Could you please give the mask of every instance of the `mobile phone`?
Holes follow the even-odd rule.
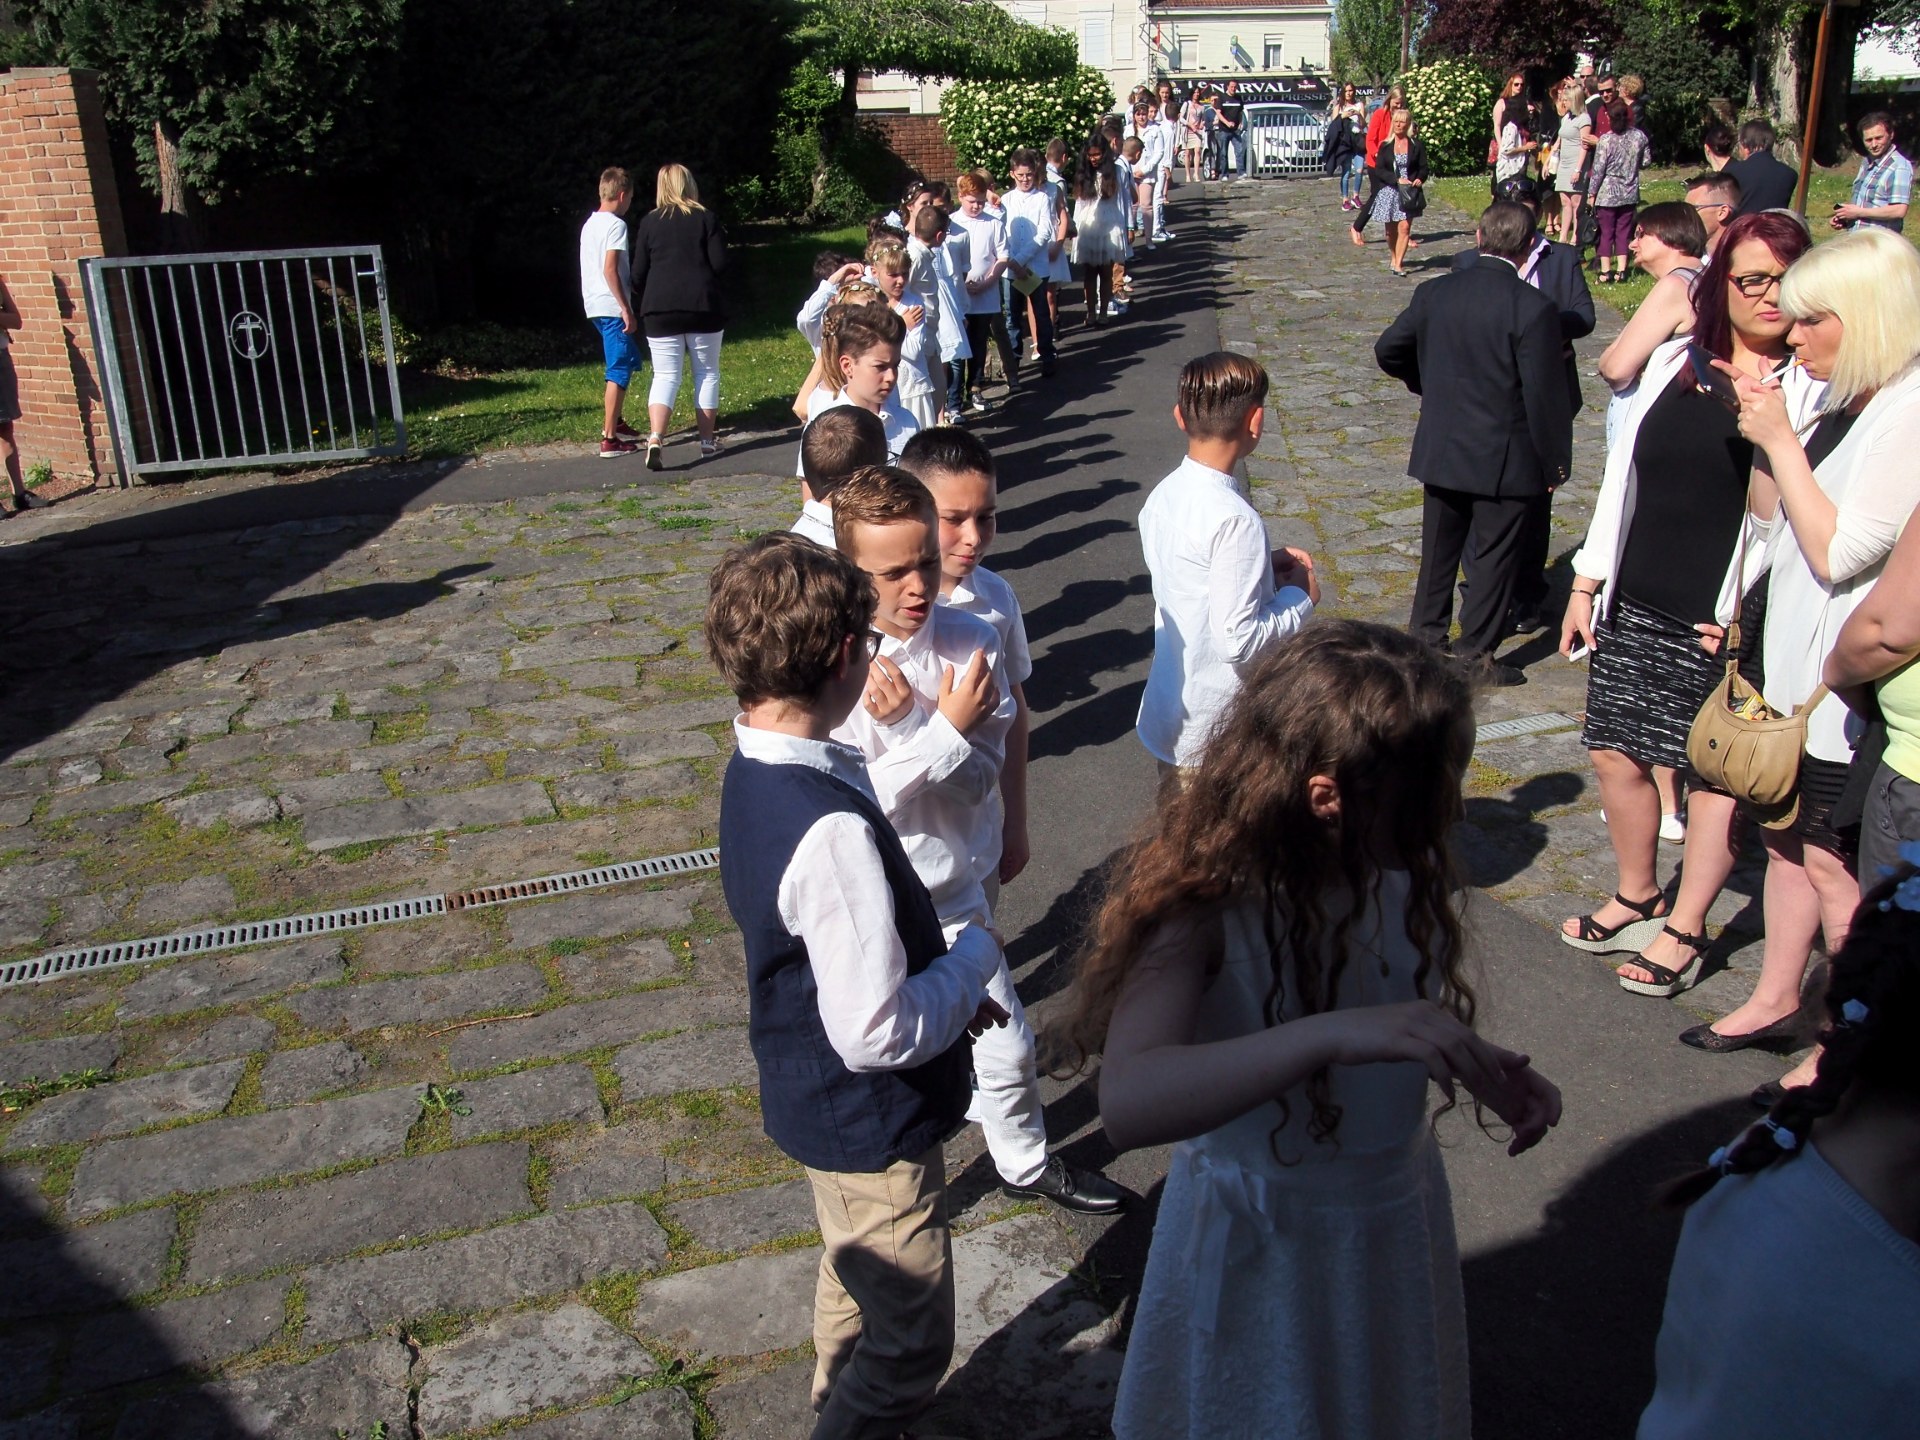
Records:
[[[1589,647],[1583,644],[1570,651],[1565,657],[1568,663],[1576,663],[1589,655],[1590,651]]]
[[[1687,354],[1699,388],[1736,412],[1741,407],[1737,388],[1731,378],[1714,366],[1714,357],[1698,342],[1689,342]]]

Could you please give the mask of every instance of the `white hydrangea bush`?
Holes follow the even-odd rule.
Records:
[[[1441,59],[1407,71],[1401,78],[1418,135],[1425,144],[1430,170],[1438,175],[1471,175],[1485,170],[1493,104],[1499,90],[1496,76],[1469,60]]]
[[[984,168],[1001,181],[1008,180],[1008,158],[1014,150],[1026,145],[1041,150],[1055,135],[1064,139],[1073,154],[1114,105],[1113,91],[1103,72],[1082,64],[1071,77],[1034,82],[958,83],[948,88],[942,100],[942,119],[948,139],[963,169]]]

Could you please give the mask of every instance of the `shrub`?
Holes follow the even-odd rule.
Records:
[[[1708,101],[1717,97],[1743,97],[1747,86],[1746,72],[1737,49],[1719,30],[1714,16],[1684,23],[1673,19],[1657,5],[1635,4],[1619,10],[1622,38],[1612,54],[1612,67],[1617,74],[1638,73],[1646,83],[1646,112],[1643,125],[1657,156],[1667,161],[1696,162],[1700,156],[1700,132],[1708,117]]]
[[[1071,149],[1077,146],[1113,108],[1114,94],[1103,72],[1082,64],[1070,79],[989,84],[960,82],[947,89],[942,104],[942,116],[947,136],[963,169],[984,168],[1003,181],[1008,177],[1008,156],[1021,145],[1041,148],[1055,135],[1064,138]]]
[[[451,325],[432,332],[414,348],[432,373],[453,377],[574,364],[594,358],[598,353],[597,342],[577,326],[564,331],[508,326],[487,322]]]
[[[879,206],[892,187],[888,182],[891,160],[883,146],[862,126],[846,124],[840,111],[841,81],[817,62],[809,58],[797,65],[781,98],[773,145],[772,170],[761,190],[767,208],[779,215],[823,223],[842,223],[865,219]],[[829,133],[834,136],[822,165],[822,135]]]
[[[1430,169],[1437,175],[1472,175],[1486,169],[1486,153],[1491,134],[1491,114],[1498,87],[1496,76],[1473,62],[1455,59],[1441,59],[1408,71],[1401,79],[1418,134],[1425,146]]]

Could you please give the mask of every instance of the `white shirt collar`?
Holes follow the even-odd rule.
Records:
[[[734,719],[734,734],[738,753],[760,763],[801,765],[824,773],[849,785],[870,799],[874,797],[864,758],[858,750],[833,740],[821,741],[749,726],[742,714]]]
[[[1242,493],[1239,482],[1233,475],[1206,465],[1188,455],[1181,463],[1176,473],[1189,480],[1212,484],[1225,488],[1237,495]]]

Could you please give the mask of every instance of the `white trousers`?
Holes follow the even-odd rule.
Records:
[[[691,353],[696,395],[695,406],[702,410],[717,410],[719,399],[719,362],[723,331],[663,337],[646,337],[653,370],[648,399],[650,405],[673,406],[680,388],[683,371],[682,361],[685,354]]]
[[[986,988],[988,997],[1008,1012],[1010,1019],[1004,1027],[990,1027],[973,1041],[973,1064],[976,1089],[966,1118],[983,1126],[988,1151],[1002,1180],[1011,1185],[1029,1185],[1039,1178],[1047,1164],[1047,1139],[1038,1082],[1035,1038],[1002,953]],[[947,928],[949,943],[961,926],[951,924]]]

